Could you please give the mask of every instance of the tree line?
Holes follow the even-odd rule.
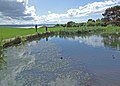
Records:
[[[116,26],[120,26],[120,6],[113,6],[115,7],[107,8],[103,14],[102,13],[103,17],[103,18],[95,20],[91,19],[87,19],[89,20],[86,22],[78,23],[71,21],[67,22],[67,24],[56,24],[55,26],[70,27],[74,27],[89,26],[109,26],[107,25]]]

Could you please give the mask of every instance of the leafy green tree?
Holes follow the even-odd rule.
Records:
[[[96,21],[92,19],[88,19],[88,22],[94,22]]]
[[[61,24],[62,27],[66,27],[66,24]]]
[[[61,25],[59,24],[54,25],[57,26],[57,27]]]
[[[98,19],[95,21],[95,25],[98,26],[106,26],[104,22],[100,19]]]
[[[55,27],[66,27],[66,24],[56,24]]]
[[[86,23],[82,22],[84,23],[79,23],[80,28],[82,26],[86,26]]]
[[[87,26],[95,26],[95,20],[92,19],[88,19],[87,24]]]
[[[67,27],[74,27],[72,26],[76,23],[72,21],[68,21],[70,22],[67,22]]]
[[[115,26],[120,26],[120,6],[116,6],[106,9],[104,13],[102,15],[105,17],[103,19],[106,24],[117,25]]]

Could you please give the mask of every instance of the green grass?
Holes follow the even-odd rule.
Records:
[[[108,27],[103,27],[103,29],[106,30],[102,33],[114,33],[119,32],[120,34],[120,27],[114,26],[106,26]]]
[[[34,34],[36,33],[34,28],[27,29],[25,28],[12,28],[4,27],[0,27],[0,41],[6,39],[12,38],[20,36],[24,36]],[[48,31],[58,31],[62,30],[69,31],[84,30],[97,30],[99,27],[99,29],[103,29],[104,31],[99,33],[98,31],[99,34],[104,34],[102,33],[106,34],[118,32],[120,32],[120,27],[116,27],[110,26],[104,27],[96,26],[94,27],[69,27],[65,28],[61,27],[54,27],[48,28]],[[40,33],[46,32],[45,29],[46,28],[39,28],[38,31]]]
[[[20,36],[24,36],[34,34],[36,33],[34,28],[28,28],[30,29],[22,28],[12,28],[4,27],[0,27],[0,40],[2,40],[16,37]],[[48,31],[58,31],[64,29],[62,28],[48,28]],[[46,28],[38,28],[38,32],[41,33],[46,32],[45,29]]]
[[[103,27],[99,26],[89,27],[86,26],[82,27],[69,27],[64,30],[71,31],[75,31],[80,30],[80,31],[84,30],[82,31],[87,30],[85,31],[90,30],[95,34],[109,34],[116,33],[116,32],[120,33],[120,27],[116,26],[111,26]],[[101,32],[100,30],[101,28]],[[103,31],[102,32],[102,30],[103,30]]]

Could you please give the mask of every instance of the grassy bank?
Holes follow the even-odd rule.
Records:
[[[73,31],[78,30],[83,31],[81,30],[86,31],[91,30],[92,31],[97,30],[95,31],[100,30],[104,30],[100,33],[109,33],[120,32],[120,27],[115,26],[111,26],[103,27],[99,26],[89,27],[86,26],[82,27],[68,27],[64,29],[66,30]]]
[[[106,26],[108,27],[100,27],[94,26],[96,27],[66,27],[68,28],[60,27],[54,27],[48,28],[48,31],[58,31],[62,30],[69,31],[79,31],[77,30],[82,31],[86,31],[91,30],[92,33],[104,34],[102,33],[107,34],[119,32],[120,34],[120,27]],[[0,40],[3,40],[16,37],[20,36],[24,36],[32,34],[35,34],[36,33],[34,28],[28,28],[30,29],[22,28],[12,28],[4,27],[0,27]],[[46,28],[38,28],[38,33],[41,33],[46,32],[45,29]]]
[[[16,37],[20,36],[24,36],[34,34],[36,33],[34,28],[28,28],[30,29],[22,28],[12,28],[4,27],[0,27],[0,40],[3,40]],[[56,31],[63,30],[63,28],[48,28],[48,31]],[[46,28],[38,28],[38,33],[41,33],[46,32],[45,29]]]
[[[27,28],[12,28],[4,27],[0,27],[0,46],[10,46],[16,44],[18,44],[27,40],[36,40],[34,39],[39,38],[45,36],[45,37],[57,31],[59,31],[59,34],[67,35],[80,34],[78,35],[89,34],[87,33],[92,34],[94,34],[108,36],[112,34],[117,34],[118,37],[120,33],[120,27],[106,26],[108,27],[64,27],[66,28],[62,27],[49,27],[48,30],[50,32],[45,33],[43,32],[46,32],[46,28],[38,28],[38,33],[40,34],[36,34],[35,29],[33,28],[25,29]],[[14,39],[11,39],[12,38]],[[7,40],[8,39],[10,40]]]

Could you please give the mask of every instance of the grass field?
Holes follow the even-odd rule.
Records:
[[[12,28],[4,27],[0,27],[0,40],[2,40],[16,37],[20,36],[24,36],[34,34],[36,33],[34,28],[28,28],[30,29],[22,28]],[[106,33],[107,34],[111,33],[120,32],[120,27],[106,26],[108,27],[99,27],[95,26],[97,27],[69,27],[65,28],[61,27],[54,27],[48,28],[48,31],[56,31],[65,30],[69,31],[84,30],[96,30],[99,29],[97,28],[104,29],[104,32],[100,32],[102,33]],[[38,32],[41,33],[45,32],[45,28],[38,28]]]
[[[12,28],[4,27],[0,27],[0,40],[2,40],[11,38],[15,37],[28,35],[33,34],[35,34],[36,33],[34,28],[28,28],[30,29],[22,28]],[[56,31],[63,30],[63,28],[48,28],[48,31]],[[38,32],[41,33],[45,32],[45,28],[38,28]]]

